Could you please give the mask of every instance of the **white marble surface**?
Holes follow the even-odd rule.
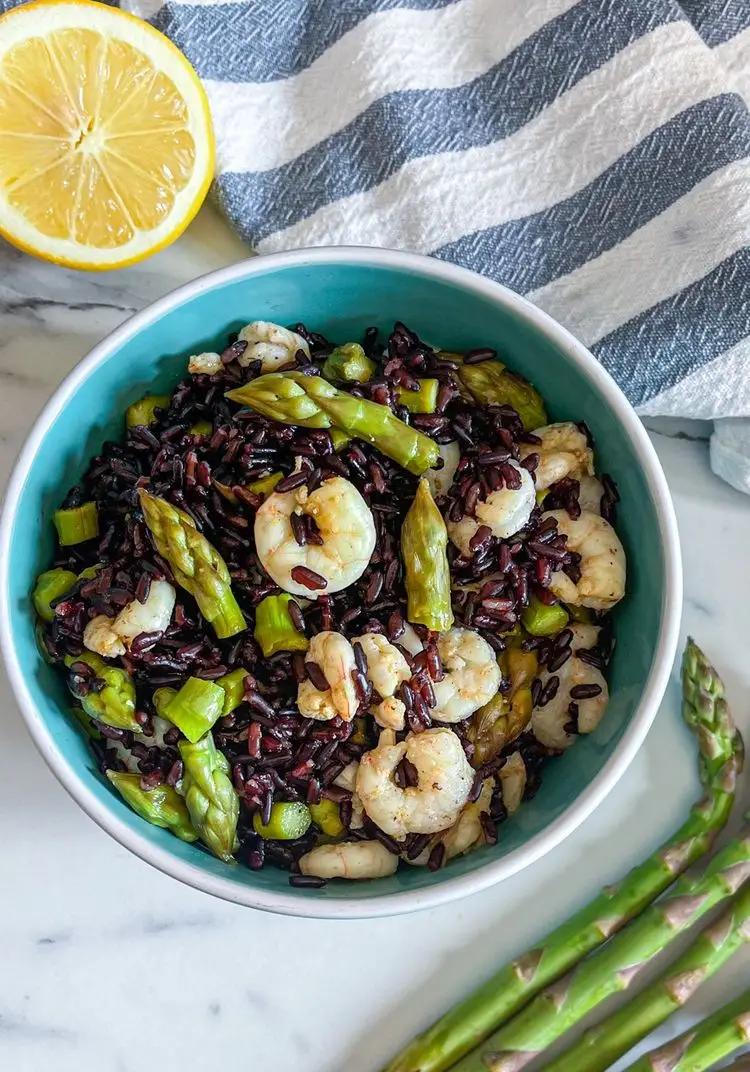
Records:
[[[650,736],[628,773],[591,821],[530,870],[485,893],[424,914],[371,921],[324,922],[273,917],[213,900],[151,870],[94,826],[61,789],[35,753],[4,677],[0,681],[0,1068],[22,1072],[130,1072],[147,1068],[175,1072],[241,1068],[254,1072],[375,1072],[392,1051],[513,952],[532,942],[588,898],[590,891],[624,871],[674,826],[696,791],[691,745],[680,724],[674,682]],[[177,245],[137,269],[91,277],[39,264],[4,247],[0,249],[0,479],[3,483],[30,423],[60,379],[97,340],[131,312],[185,280],[243,257],[245,250],[210,209],[206,209]],[[739,721],[750,737],[750,661],[749,501],[709,474],[706,442],[673,426],[653,437],[675,497],[685,557],[686,595],[683,624],[712,655],[727,681]],[[678,1026],[736,994],[750,970],[749,952],[712,982]]]

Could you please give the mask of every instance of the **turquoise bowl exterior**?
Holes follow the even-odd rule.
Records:
[[[76,367],[43,411],[18,461],[7,495],[0,536],[0,634],[13,686],[31,732],[49,765],[84,809],[121,842],[164,871],[206,891],[253,907],[310,916],[372,916],[432,905],[490,885],[533,861],[579,824],[618,779],[639,746],[655,714],[673,660],[681,594],[678,544],[672,507],[658,461],[637,418],[611,379],[570,335],[523,299],[467,271],[427,258],[381,250],[334,248],[257,258],[190,283],[129,320]],[[506,363],[536,383],[548,403],[551,420],[585,420],[594,433],[599,468],[615,477],[622,498],[617,524],[629,564],[628,594],[615,612],[616,647],[611,669],[611,703],[601,727],[548,767],[539,795],[501,828],[499,843],[453,861],[441,872],[405,866],[394,877],[359,884],[335,882],[320,890],[290,889],[285,873],[269,868],[259,873],[221,864],[198,846],[187,845],[134,815],[96,770],[83,740],[66,714],[68,699],[62,679],[38,654],[29,594],[37,574],[48,566],[53,552],[52,511],[105,439],[121,437],[125,407],[144,393],[168,390],[184,372],[189,353],[223,348],[228,333],[255,318],[287,323],[301,320],[339,341],[359,337],[365,325],[375,324],[385,332],[397,318],[448,350],[487,345],[497,348]]]

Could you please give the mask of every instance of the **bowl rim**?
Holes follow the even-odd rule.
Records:
[[[99,826],[145,862],[192,887],[234,903],[274,913],[313,918],[373,918],[434,907],[487,888],[521,871],[558,845],[587,819],[625,772],[640,747],[654,719],[669,679],[678,641],[682,595],[681,557],[676,517],[663,469],[642,423],[614,380],[582,343],[547,314],[515,292],[468,269],[424,255],[367,246],[321,246],[253,257],[208,273],[178,287],[134,315],[108,334],[69,372],[38,415],[20,451],[8,481],[0,526],[0,644],[13,692],[31,736],[46,763],[69,794]],[[277,269],[315,265],[358,265],[405,270],[471,291],[517,313],[566,353],[580,371],[601,392],[633,444],[655,506],[664,559],[665,581],[657,643],[647,679],[631,721],[615,750],[592,781],[552,824],[501,859],[490,861],[468,875],[449,877],[425,889],[354,898],[316,899],[314,890],[273,891],[242,885],[231,877],[215,876],[151,843],[94,797],[76,768],[64,757],[40,717],[25,680],[13,640],[9,591],[9,553],[19,498],[38,449],[50,427],[82,382],[123,344],[166,313],[208,289]]]

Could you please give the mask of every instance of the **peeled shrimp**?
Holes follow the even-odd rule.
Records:
[[[454,723],[466,719],[495,696],[498,690],[502,677],[495,652],[487,642],[473,630],[455,627],[438,637],[438,649],[444,672],[443,679],[432,684],[437,705],[430,711],[434,722]]]
[[[446,494],[453,482],[461,454],[459,442],[452,441],[439,446],[439,453],[444,463],[442,469],[430,469],[424,475],[428,482],[433,498]]]
[[[83,643],[87,649],[106,658],[113,658],[124,654],[134,638],[142,633],[151,632],[163,632],[170,623],[176,597],[175,589],[165,580],[154,580],[151,585],[148,597],[144,603],[134,600],[126,605],[114,619],[100,614],[88,622],[83,632]]]
[[[578,501],[581,511],[589,512],[597,514],[601,514],[601,501],[604,494],[604,488],[600,480],[594,476],[583,476],[579,478],[580,489],[578,497]]]
[[[371,712],[380,726],[397,730],[403,729],[405,722],[405,707],[402,701],[394,695],[400,684],[410,678],[411,671],[407,662],[402,653],[381,634],[375,633],[368,633],[352,640],[361,646],[367,661],[367,669],[366,676],[381,699],[372,705]]]
[[[299,865],[302,874],[327,879],[335,878],[357,880],[380,878],[392,875],[398,867],[398,857],[389,852],[380,841],[362,841],[345,842],[317,846],[300,858]]]
[[[388,697],[371,707],[371,712],[377,724],[381,727],[398,731],[403,729],[405,725],[406,709],[403,701],[395,697]]]
[[[334,779],[334,785],[351,792],[351,802],[352,810],[349,825],[350,830],[360,829],[363,825],[364,813],[362,803],[356,792],[356,779],[359,763],[353,759]]]
[[[485,835],[480,817],[483,812],[489,812],[493,790],[493,779],[486,779],[483,783],[478,799],[472,803],[467,803],[463,808],[456,822],[446,831],[434,837],[417,857],[406,861],[419,867],[426,865],[433,850],[438,843],[444,846],[444,861],[466,853],[485,844]]]
[[[514,535],[526,524],[536,503],[536,493],[533,479],[530,473],[524,468],[512,461],[507,463],[514,468],[519,475],[521,483],[517,490],[506,487],[489,493],[485,500],[478,502],[475,508],[475,516],[464,516],[458,521],[447,520],[446,525],[450,539],[464,557],[471,556],[470,541],[481,526],[489,527],[493,536],[504,539]]]
[[[305,717],[318,720],[329,720],[337,716],[347,722],[351,721],[359,706],[359,700],[352,678],[352,671],[356,670],[356,662],[351,644],[341,633],[330,631],[324,631],[312,637],[305,659],[316,663],[323,672],[329,687],[325,690],[320,690],[307,678],[298,685],[297,703],[300,713]]]
[[[297,333],[274,323],[259,320],[251,322],[241,329],[237,340],[249,343],[238,359],[239,364],[244,367],[257,360],[261,360],[261,369],[263,373],[271,372],[295,358],[296,352],[300,349],[308,359],[310,355],[308,343]]]
[[[361,757],[356,783],[356,791],[369,818],[386,833],[401,841],[410,833],[435,833],[453,825],[467,801],[474,776],[459,738],[448,728],[435,728],[416,734],[410,734],[404,742],[396,743],[394,732],[387,730],[382,731],[378,746]],[[399,788],[394,779],[395,770],[405,757],[417,770],[418,785]]]
[[[527,780],[526,765],[519,751],[515,751],[509,756],[498,772],[498,776],[502,789],[502,802],[509,815],[517,811],[522,802]]]
[[[289,593],[310,596],[312,592],[336,593],[354,583],[366,569],[375,547],[376,537],[372,513],[356,487],[345,478],[333,476],[308,495],[305,487],[282,493],[272,492],[257,511],[254,532],[257,554],[265,570],[277,584]],[[323,544],[297,544],[290,520],[293,513],[312,516],[317,526]],[[315,589],[293,579],[291,575],[295,567],[304,567],[323,577],[327,584]]]
[[[574,605],[579,605],[598,610],[609,610],[625,595],[626,563],[623,547],[613,527],[600,515],[585,511],[576,519],[571,519],[565,510],[553,510],[544,514],[542,519],[555,518],[559,532],[567,537],[567,549],[576,552],[581,556],[580,565],[581,576],[577,582],[572,581],[562,570],[553,572],[549,587],[561,601]]]
[[[213,375],[221,371],[223,367],[220,355],[214,352],[202,352],[202,353],[190,356],[188,364],[188,372],[192,374],[198,374]]]
[[[539,462],[534,474],[537,491],[544,489],[566,477],[578,478],[594,474],[593,453],[584,434],[573,422],[558,422],[535,429],[533,435],[541,439],[542,443],[521,444],[520,450],[522,458],[533,453],[539,455]]]
[[[570,725],[572,717],[569,708],[572,699],[578,707],[577,733],[591,733],[598,725],[608,704],[609,696],[607,682],[600,670],[577,657],[577,650],[595,647],[599,631],[599,627],[584,623],[572,623],[569,627],[573,634],[571,645],[572,654],[555,673],[559,681],[557,691],[550,701],[532,712],[531,729],[535,737],[546,747],[557,749],[565,749],[575,742],[575,733]],[[570,694],[572,688],[583,685],[597,685],[601,691],[594,697],[573,699]],[[547,670],[540,675],[543,689],[552,676]]]

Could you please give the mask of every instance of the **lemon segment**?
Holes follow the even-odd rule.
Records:
[[[88,0],[41,0],[15,9],[0,18],[0,233],[16,246],[44,259],[86,269],[108,269],[140,261],[173,241],[194,217],[204,198],[213,175],[214,143],[207,98],[198,78],[183,54],[151,25],[125,13]]]

